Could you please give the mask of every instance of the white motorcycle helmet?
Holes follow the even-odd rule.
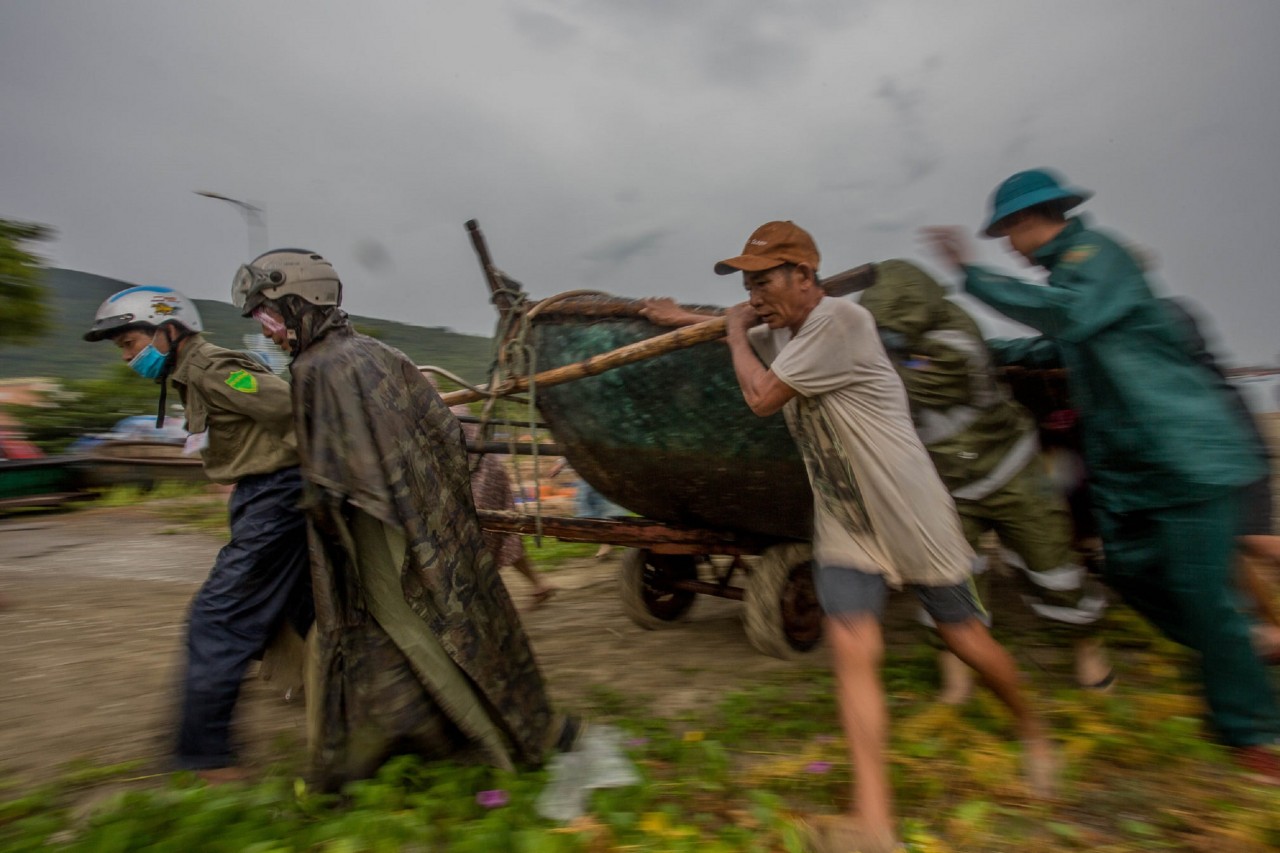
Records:
[[[276,249],[260,255],[249,264],[241,266],[233,279],[232,302],[248,318],[264,301],[275,300],[286,295],[295,295],[314,306],[336,306],[341,304],[342,285],[332,265],[319,254],[305,249]]]
[[[109,297],[98,309],[91,329],[83,336],[86,341],[99,341],[133,328],[145,328],[156,329],[165,324],[179,325],[194,333],[203,331],[202,321],[194,303],[180,292],[169,287],[152,285],[131,287]]]

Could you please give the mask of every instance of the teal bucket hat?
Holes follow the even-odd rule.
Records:
[[[1065,200],[1064,210],[1070,209],[1082,203],[1094,194],[1089,190],[1067,187],[1053,171],[1046,169],[1032,169],[1014,174],[999,185],[991,197],[992,212],[982,232],[985,236],[992,237],[998,236],[995,229],[999,222],[1014,213],[1045,202],[1057,200]]]

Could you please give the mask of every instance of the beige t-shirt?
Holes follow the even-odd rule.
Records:
[[[814,494],[814,554],[819,563],[882,573],[894,587],[906,583],[936,586],[959,584],[971,574],[974,553],[965,540],[958,514],[914,428],[903,387],[885,352],[870,313],[856,303],[824,296],[794,337],[788,329],[772,330],[760,325],[749,330],[752,347],[774,374],[799,394],[783,407],[787,423],[805,461]]]

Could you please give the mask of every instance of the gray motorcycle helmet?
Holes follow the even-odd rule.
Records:
[[[240,267],[232,282],[232,302],[246,318],[265,302],[292,294],[311,304],[319,306],[336,306],[341,304],[342,285],[332,265],[319,254],[305,249],[288,248],[268,251],[247,264]]]

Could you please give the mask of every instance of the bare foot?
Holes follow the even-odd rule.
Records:
[[[1280,664],[1280,628],[1270,624],[1263,623],[1254,626],[1252,630],[1252,637],[1255,649],[1259,657],[1269,664]]]
[[[549,601],[552,597],[558,593],[559,588],[551,585],[545,585],[538,589],[535,589],[531,597],[531,602],[526,609],[531,610],[537,609]]]
[[[1090,638],[1077,642],[1076,647],[1076,657],[1075,672],[1077,683],[1084,688],[1102,692],[1111,690],[1115,683],[1115,675],[1108,655],[1099,638]]]
[[[802,819],[801,825],[809,844],[809,849],[817,853],[848,853],[853,850],[862,853],[894,853],[903,849],[895,839],[892,830],[874,832],[862,825],[855,817],[848,815],[811,815]]]
[[[1024,773],[1031,796],[1037,799],[1052,799],[1056,794],[1059,760],[1055,749],[1047,737],[1023,741],[1023,761]]]

